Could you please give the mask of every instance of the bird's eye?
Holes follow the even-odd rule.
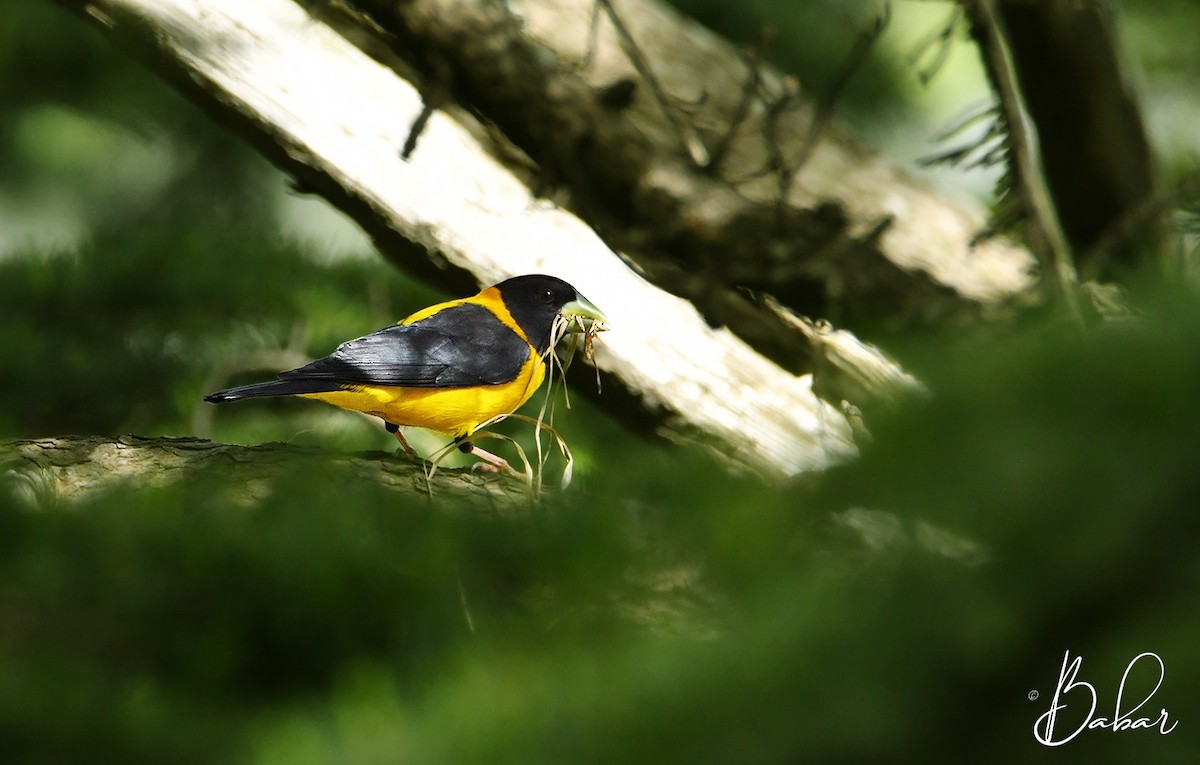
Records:
[[[554,293],[550,290],[545,290],[539,294],[539,299],[545,304],[549,305],[554,303]]]

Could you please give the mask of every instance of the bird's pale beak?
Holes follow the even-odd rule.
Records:
[[[571,321],[568,327],[568,332],[580,333],[585,331],[590,323],[606,323],[608,318],[588,299],[577,293],[575,299],[563,305],[559,313],[568,318],[577,318],[581,321]]]

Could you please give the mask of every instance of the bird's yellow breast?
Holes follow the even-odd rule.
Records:
[[[482,424],[497,416],[513,412],[526,402],[541,385],[545,376],[545,363],[532,353],[515,379],[506,383],[458,388],[423,388],[367,385],[347,387],[343,390],[301,395],[305,398],[316,399],[347,409],[366,413],[402,427],[417,427],[455,436],[469,435]]]

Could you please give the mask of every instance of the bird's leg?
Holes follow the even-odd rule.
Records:
[[[419,461],[421,459],[417,452],[412,448],[404,437],[401,431],[397,429],[394,434],[403,449],[408,456]]]
[[[420,458],[413,448],[407,442],[398,426],[389,422],[385,422],[385,429],[396,437],[406,454],[413,459],[419,460]]]
[[[512,468],[506,460],[483,449],[477,446],[471,440],[463,440],[458,443],[458,448],[462,453],[474,455],[485,462],[476,466],[481,470],[487,472],[512,472]]]

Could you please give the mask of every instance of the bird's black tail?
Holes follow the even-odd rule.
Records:
[[[279,380],[252,384],[215,392],[204,397],[205,402],[220,404],[248,398],[284,396],[335,391],[343,388],[341,384],[327,380],[300,379],[298,380]]]

